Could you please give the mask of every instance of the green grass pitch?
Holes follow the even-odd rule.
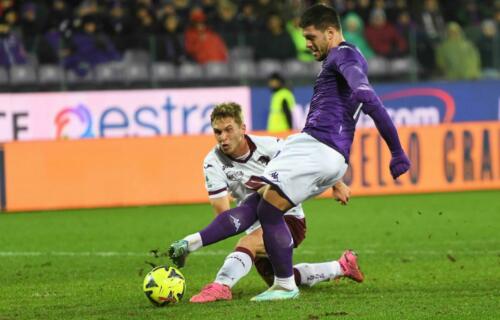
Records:
[[[265,286],[254,270],[233,288],[234,301],[194,306],[187,301],[205,284],[212,281],[225,256],[235,244],[236,237],[203,249],[189,257],[183,272],[187,279],[187,292],[180,304],[163,308],[153,307],[142,293],[142,279],[150,268],[144,261],[163,262],[150,256],[147,251],[156,248],[165,249],[170,242],[205,226],[213,217],[209,205],[166,206],[10,214],[0,214],[0,320],[36,319],[315,319],[500,319],[500,191],[382,197],[354,197],[346,208],[328,199],[308,201],[305,205],[308,227],[307,238],[295,254],[294,262],[316,262],[336,259],[345,247],[358,250],[360,263],[367,279],[361,285],[348,280],[320,284],[312,288],[303,288],[299,300],[259,303],[249,302],[250,298],[264,290]]]

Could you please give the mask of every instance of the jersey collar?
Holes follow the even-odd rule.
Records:
[[[244,135],[245,139],[246,139],[250,149],[250,152],[248,156],[244,159],[240,160],[233,158],[225,154],[217,147],[217,157],[222,158],[227,161],[242,163],[245,163],[252,158],[253,154],[257,148],[255,144],[248,135]]]

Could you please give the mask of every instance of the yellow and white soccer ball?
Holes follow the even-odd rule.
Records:
[[[145,277],[143,284],[143,290],[147,297],[155,306],[162,307],[171,304],[178,303],[182,298],[186,289],[185,278],[179,270],[173,267],[165,266],[158,266],[149,272]]]

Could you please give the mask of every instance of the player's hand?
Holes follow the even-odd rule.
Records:
[[[332,187],[333,193],[333,197],[334,197],[336,201],[343,205],[347,205],[348,202],[351,194],[351,191],[349,187],[341,181],[339,181]]]
[[[411,165],[409,160],[405,153],[401,149],[401,151],[396,153],[392,155],[392,158],[390,162],[390,171],[393,178],[394,179],[396,179],[401,175],[408,171]]]

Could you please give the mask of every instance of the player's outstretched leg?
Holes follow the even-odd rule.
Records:
[[[188,236],[181,240],[176,241],[171,244],[168,251],[168,255],[176,266],[180,267],[184,266],[186,257],[189,253],[197,250],[203,246],[207,246],[243,232],[251,226],[257,219],[257,207],[261,198],[258,193],[254,193],[246,198],[239,206],[221,213],[204,229],[197,233]]]
[[[295,280],[297,286],[307,286],[312,287],[318,283],[332,280],[344,277],[349,278],[357,282],[362,282],[364,278],[357,263],[357,258],[354,252],[350,250],[346,250],[338,260],[315,263],[302,263],[294,265],[293,269]],[[257,257],[254,262],[256,269],[259,274],[268,285],[270,287],[274,284],[274,273],[272,265],[268,258],[269,257]]]
[[[359,267],[357,260],[357,256],[355,252],[351,250],[346,250],[341,256],[338,261],[342,269],[343,276],[351,279],[357,282],[363,282],[364,276]]]

